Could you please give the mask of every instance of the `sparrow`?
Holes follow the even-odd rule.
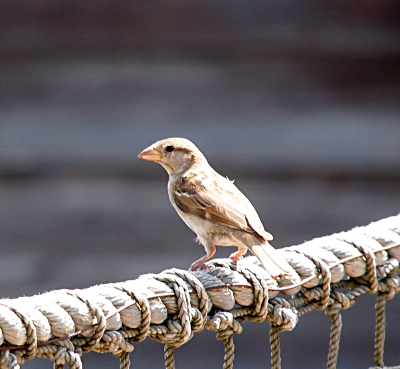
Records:
[[[168,193],[171,204],[188,227],[197,234],[197,240],[205,247],[206,255],[196,261],[191,265],[190,270],[194,271],[205,267],[204,262],[213,257],[216,251],[216,246],[237,246],[238,250],[229,256],[234,261],[239,261],[248,249],[258,258],[272,278],[279,279],[286,276],[294,276],[295,272],[288,263],[268,242],[273,239],[272,235],[266,231],[255,209],[245,195],[237,188],[233,182],[217,173],[209,164],[206,158],[192,142],[183,138],[168,138],[157,142],[142,151],[138,156],[142,159],[159,163],[169,174]]]

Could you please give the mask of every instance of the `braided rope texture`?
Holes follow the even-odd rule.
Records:
[[[174,350],[190,340],[194,334],[205,329],[217,331],[217,338],[225,345],[224,369],[232,369],[234,362],[234,348],[233,335],[242,333],[242,320],[261,322],[266,320],[270,323],[271,365],[273,369],[281,369],[280,332],[293,330],[302,315],[315,309],[322,310],[332,321],[327,367],[331,369],[336,368],[342,323],[340,311],[352,307],[359,296],[366,293],[377,294],[374,368],[384,368],[385,314],[386,302],[394,297],[400,289],[399,263],[400,257],[400,214],[345,232],[312,240],[299,245],[278,250],[297,272],[297,276],[277,281],[271,278],[255,257],[247,257],[236,263],[228,259],[216,259],[208,263],[207,269],[194,272],[175,269],[166,270],[159,274],[146,274],[137,279],[118,283],[100,285],[80,290],[57,290],[34,296],[0,300],[0,369],[19,369],[24,362],[38,356],[52,360],[55,368],[63,368],[65,364],[74,369],[82,369],[81,354],[91,351],[112,353],[120,359],[120,369],[130,368],[130,354],[134,349],[134,345],[149,337],[164,344],[165,367],[171,369],[175,367]],[[288,299],[283,296],[294,296]]]

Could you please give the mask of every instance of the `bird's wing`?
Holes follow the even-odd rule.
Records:
[[[172,196],[178,208],[185,213],[195,215],[201,218],[220,225],[254,234],[265,240],[269,240],[273,237],[264,230],[263,226],[255,210],[249,201],[237,188],[232,182],[223,177],[218,175],[205,178],[185,177],[178,179],[172,189]]]

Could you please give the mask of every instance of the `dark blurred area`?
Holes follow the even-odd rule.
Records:
[[[185,269],[205,252],[168,203],[166,173],[158,165],[138,160],[137,153],[158,139],[174,136],[187,137],[198,145],[216,170],[234,180],[254,204],[277,247],[288,246],[312,238],[342,231],[400,213],[400,2],[367,0],[323,2],[275,1],[180,1],[32,0],[28,2],[0,1],[0,255],[1,297],[16,297],[58,288],[81,288],[96,284],[136,278],[145,272],[157,272],[173,267]],[[320,311],[303,316],[294,332],[282,334],[282,367],[317,368],[325,366],[329,336],[329,319]],[[363,296],[354,307],[343,313],[344,328],[339,366],[343,368],[363,368],[373,365],[374,296]],[[246,323],[244,333],[236,338],[237,350],[236,368],[263,368],[269,365],[268,324]],[[177,368],[222,367],[223,348],[211,332],[204,332],[176,352]],[[134,367],[164,367],[162,346],[149,339],[137,345],[132,357]],[[400,304],[397,297],[388,304],[387,365],[399,365],[400,359],[395,343],[398,326],[393,317]],[[111,355],[92,354],[83,356],[85,367],[118,367],[118,360]],[[52,367],[49,361],[36,359],[23,365],[27,368]],[[217,256],[227,257],[233,249],[218,247]]]

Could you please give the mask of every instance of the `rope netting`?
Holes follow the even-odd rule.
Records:
[[[224,369],[233,368],[234,356],[233,335],[241,333],[244,319],[259,322],[267,320],[271,324],[270,337],[272,369],[281,368],[280,332],[294,330],[300,316],[315,309],[323,310],[332,321],[327,368],[336,368],[342,323],[341,310],[350,308],[363,293],[377,294],[375,344],[375,368],[384,368],[385,314],[386,303],[399,291],[400,229],[400,214],[350,231],[315,239],[296,246],[278,250],[298,273],[296,278],[276,280],[271,278],[255,257],[248,257],[236,263],[228,259],[216,259],[208,263],[208,269],[194,272],[175,269],[166,270],[159,274],[146,274],[135,280],[96,286],[80,290],[57,290],[34,296],[0,300],[0,368],[16,369],[26,361],[38,356],[48,358],[54,362],[54,368],[61,369],[65,364],[74,369],[82,368],[81,355],[90,351],[109,352],[120,358],[120,369],[130,368],[130,356],[135,344],[149,337],[164,344],[165,367],[171,369],[175,367],[174,350],[190,340],[194,334],[205,329],[217,331],[217,338],[225,344]]]

